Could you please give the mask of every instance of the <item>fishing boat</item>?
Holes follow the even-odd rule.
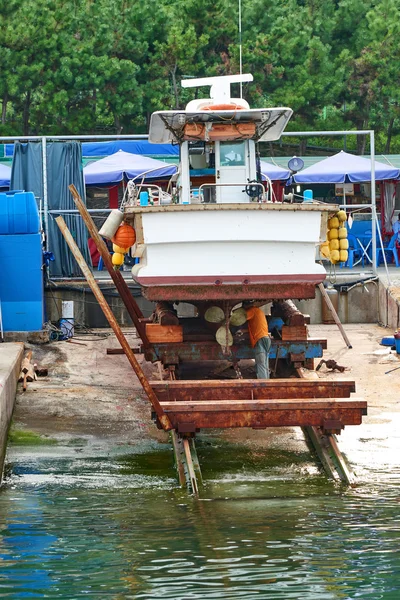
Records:
[[[334,206],[312,202],[292,203],[279,202],[274,198],[270,181],[261,179],[256,143],[278,141],[292,114],[292,109],[285,107],[251,109],[245,99],[231,97],[231,85],[253,81],[251,74],[183,80],[181,85],[186,88],[210,87],[210,97],[190,101],[184,110],[159,111],[152,114],[149,131],[149,142],[179,144],[180,154],[178,173],[170,181],[167,192],[159,191],[156,203],[151,200],[158,194],[143,184],[134,185],[124,209],[124,219],[135,227],[137,241],[136,254],[141,260],[133,269],[133,277],[149,300],[190,301],[202,299],[215,300],[237,299],[312,298],[315,294],[315,286],[325,279],[326,269],[315,260],[317,244],[326,237],[327,214],[335,210]],[[197,186],[193,174],[200,171],[206,175],[205,182]]]
[[[356,389],[353,381],[306,380],[303,368],[312,369],[314,358],[322,358],[327,340],[308,337],[307,316],[301,313],[291,299],[314,298],[316,288],[326,277],[325,267],[316,259],[316,249],[326,237],[329,224],[329,241],[321,245],[334,262],[343,259],[346,230],[336,206],[315,202],[287,203],[275,201],[270,183],[262,181],[256,143],[278,140],[291,116],[292,110],[286,107],[251,109],[244,99],[231,97],[231,85],[252,81],[251,74],[190,80],[181,83],[186,87],[210,87],[210,98],[191,100],[183,111],[159,111],[152,115],[149,134],[151,143],[179,143],[180,157],[178,172],[172,178],[166,191],[154,184],[145,185],[143,180],[129,181],[123,210],[110,214],[101,231],[97,231],[80,198],[74,198],[141,339],[139,350],[147,362],[159,362],[161,379],[148,381],[118,325],[98,293],[95,282],[88,278],[152,406],[154,419],[158,427],[171,431],[179,480],[197,494],[195,435],[202,429],[247,427],[254,428],[302,426],[317,451],[329,475],[351,483],[352,477],[337,447],[335,436],[347,425],[359,425],[366,410],[366,401],[349,397]],[[267,316],[271,340],[269,355],[272,362],[271,379],[253,379],[241,371],[255,354],[246,325],[247,313],[240,304],[247,300],[263,305],[272,300],[271,314]],[[131,271],[144,296],[155,302],[153,314],[145,319],[118,268],[136,238],[135,254],[140,260]],[[112,239],[114,254],[111,258],[100,234]],[[189,315],[180,310],[181,301],[193,305],[196,309]],[[203,379],[201,367],[204,362],[209,372]],[[194,175],[198,170],[203,171],[201,181]],[[233,377],[220,375],[229,368]],[[70,235],[66,237],[71,248],[75,246]],[[230,364],[219,364],[216,371],[212,364],[218,361]],[[192,377],[183,377],[191,369]]]

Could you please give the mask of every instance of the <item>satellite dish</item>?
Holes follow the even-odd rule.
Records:
[[[299,158],[295,156],[293,158],[288,161],[288,168],[294,173],[299,171],[303,169],[304,165],[304,161],[300,158]]]

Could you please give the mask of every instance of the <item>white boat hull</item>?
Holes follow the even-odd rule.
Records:
[[[182,287],[199,286],[216,287],[232,286],[247,287],[262,286],[265,298],[266,286],[282,285],[288,287],[288,297],[310,297],[309,292],[301,295],[292,294],[292,284],[310,284],[314,287],[325,279],[326,272],[323,266],[315,262],[316,248],[321,238],[321,226],[325,228],[327,211],[333,207],[314,205],[289,205],[233,204],[229,205],[193,205],[126,209],[134,214],[141,257],[140,264],[134,267],[133,276],[138,283],[146,288],[173,286]],[[275,297],[276,291],[271,290]]]

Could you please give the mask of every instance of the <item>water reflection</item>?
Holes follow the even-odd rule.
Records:
[[[275,451],[253,455],[245,448],[216,447],[210,442],[198,446],[206,482],[201,501],[195,501],[178,488],[172,474],[172,455],[168,446],[152,444],[131,448],[94,446],[82,443],[81,447],[13,448],[9,454],[11,474],[0,492],[0,598],[61,598],[166,599],[302,599],[397,598],[400,572],[399,539],[400,517],[398,508],[400,469],[387,447],[381,452],[378,430],[378,442],[368,442],[349,436],[343,441],[362,476],[360,486],[352,490],[334,485],[316,472],[308,454]]]

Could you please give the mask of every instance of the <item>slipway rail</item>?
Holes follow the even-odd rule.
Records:
[[[297,426],[302,428],[329,476],[352,485],[355,479],[337,445],[336,437],[346,425],[359,425],[367,411],[366,400],[352,397],[355,391],[355,381],[338,380],[330,381],[303,378],[302,367],[311,363],[326,347],[326,340],[311,340],[304,334],[306,317],[294,309],[288,313],[286,334],[289,340],[275,340],[271,354],[275,359],[275,372],[278,360],[283,360],[293,368],[297,378],[288,377],[266,380],[243,379],[229,380],[176,380],[176,374],[179,363],[200,360],[221,360],[220,347],[217,342],[206,339],[199,340],[188,326],[183,342],[151,343],[146,336],[145,319],[140,316],[140,311],[133,297],[128,298],[123,277],[114,270],[109,253],[78,193],[70,186],[76,204],[126,306],[130,308],[133,321],[142,340],[142,348],[146,359],[153,362],[160,360],[169,374],[169,381],[148,381],[101,292],[62,218],[55,219],[60,229],[118,339],[152,407],[152,417],[158,427],[171,433],[179,481],[197,496],[201,485],[201,473],[195,445],[195,436],[200,430],[250,427],[254,429]],[[231,352],[237,352],[236,359],[252,357],[251,350],[246,353],[243,346]]]

